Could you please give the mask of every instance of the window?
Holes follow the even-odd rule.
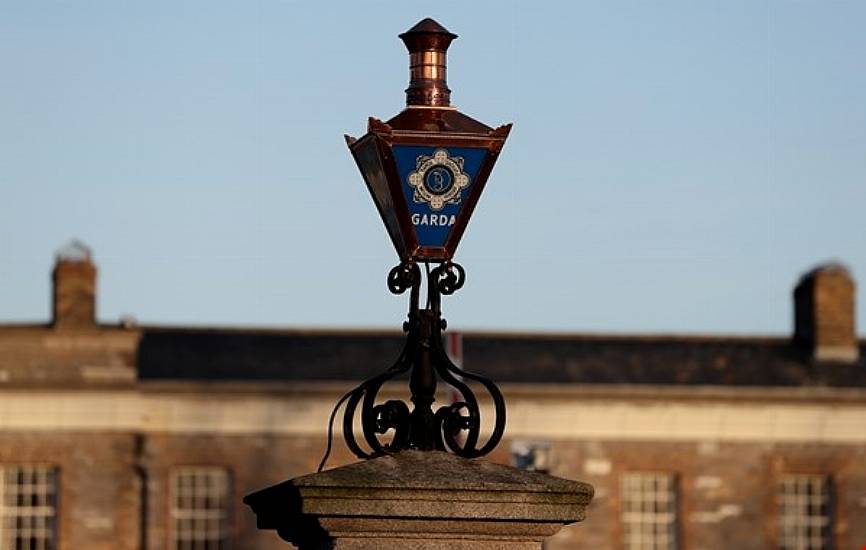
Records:
[[[57,470],[51,466],[18,465],[14,466],[0,466],[0,547],[4,550],[55,550],[56,544]]]
[[[173,549],[178,550],[224,550],[228,548],[229,531],[230,481],[228,472],[219,468],[183,468],[175,471],[173,475],[173,499],[171,511],[173,526]]]
[[[666,473],[629,473],[624,475],[622,483],[623,513],[623,545],[626,550],[672,550],[677,548],[677,522],[676,481],[673,475]]]
[[[783,550],[815,550],[831,548],[831,484],[829,476],[815,475],[786,475],[779,481],[777,499],[779,515],[779,548]]]

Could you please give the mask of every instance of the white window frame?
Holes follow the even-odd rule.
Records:
[[[829,475],[803,474],[786,474],[779,478],[776,494],[776,501],[778,513],[778,547],[782,550],[827,550],[833,548],[832,530],[833,524],[832,480]]]
[[[0,547],[4,550],[55,550],[57,546],[57,508],[59,488],[59,477],[58,470],[55,466],[43,464],[0,464]]]
[[[668,472],[633,471],[624,473],[621,480],[623,544],[624,550],[676,550],[678,546],[678,480],[675,474]]]
[[[170,494],[171,550],[228,550],[231,542],[232,478],[229,470],[221,467],[201,466],[176,467],[171,473],[170,480],[171,489]]]

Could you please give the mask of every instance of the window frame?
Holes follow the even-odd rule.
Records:
[[[832,550],[836,549],[835,532],[836,512],[835,481],[832,474],[825,472],[806,471],[800,472],[782,472],[776,477],[772,494],[774,510],[775,510],[774,519],[776,534],[775,549],[786,550],[790,548],[804,548],[795,544],[788,547],[784,531],[783,521],[785,508],[782,502],[784,496],[782,491],[786,481],[818,480],[823,490],[823,507],[826,512],[826,516],[819,516],[827,519],[824,528],[823,541],[818,550]],[[806,503],[807,513],[803,518],[818,517],[808,515],[809,509],[814,503]],[[807,538],[807,548],[812,549],[811,542]],[[801,496],[812,497],[812,494],[800,495],[795,494],[794,496]],[[810,526],[806,526],[807,531]]]
[[[168,538],[167,542],[169,550],[174,550],[178,548],[177,512],[178,492],[179,487],[178,482],[180,474],[188,472],[202,471],[221,472],[225,478],[225,486],[221,521],[224,523],[222,531],[224,533],[222,538],[223,550],[229,550],[235,547],[234,502],[234,474],[232,470],[224,465],[202,464],[184,464],[175,466],[169,469],[166,482],[168,486],[167,497],[167,505],[165,509],[168,525],[166,531]]]
[[[621,541],[621,548],[627,550],[631,549],[629,533],[633,530],[629,526],[637,526],[649,523],[645,521],[628,522],[627,514],[644,514],[644,511],[632,512],[628,510],[629,502],[635,502],[628,498],[628,478],[633,477],[640,478],[641,483],[646,483],[647,478],[666,478],[668,485],[671,520],[666,523],[669,535],[669,542],[665,549],[676,550],[681,550],[681,505],[682,497],[680,493],[680,476],[677,472],[658,470],[635,469],[622,471],[619,479],[620,503],[619,517]],[[650,502],[647,498],[642,496],[647,492],[641,488],[640,499],[636,502],[641,503]],[[660,516],[665,513],[655,511],[646,515]],[[660,548],[657,541],[648,546],[653,549]],[[659,522],[653,522],[652,525],[663,525]],[[651,502],[660,502],[654,498]],[[645,544],[638,547],[645,548]],[[656,494],[659,489],[655,489]]]
[[[31,509],[49,508],[49,513],[35,515],[15,514],[16,517],[24,517],[46,519],[48,525],[42,528],[49,535],[42,539],[48,544],[38,545],[31,550],[56,550],[60,547],[61,487],[61,473],[58,465],[46,462],[5,462],[0,464],[0,543],[10,538],[14,538],[18,531],[16,527],[8,538],[5,533],[4,520],[12,514],[6,514],[7,509]],[[51,487],[54,491],[38,493],[44,500],[53,500],[53,505],[42,505],[37,507],[32,505],[7,507],[5,503],[5,497],[7,490],[6,476],[7,472],[15,469],[19,470],[26,469],[41,471],[47,474],[51,474],[45,485]],[[44,545],[44,549],[39,547]]]

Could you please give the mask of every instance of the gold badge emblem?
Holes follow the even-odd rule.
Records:
[[[446,149],[436,149],[432,156],[422,155],[418,156],[415,170],[408,175],[408,183],[414,190],[413,200],[417,203],[428,203],[432,211],[439,211],[447,204],[459,204],[461,200],[461,191],[470,184],[469,176],[463,172],[464,159],[460,157],[450,157]]]

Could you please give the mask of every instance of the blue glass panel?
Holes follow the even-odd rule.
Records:
[[[486,149],[476,148],[432,147],[424,146],[393,146],[393,152],[410,214],[420,245],[428,247],[440,247],[444,245],[460,211],[464,205],[487,153]]]

